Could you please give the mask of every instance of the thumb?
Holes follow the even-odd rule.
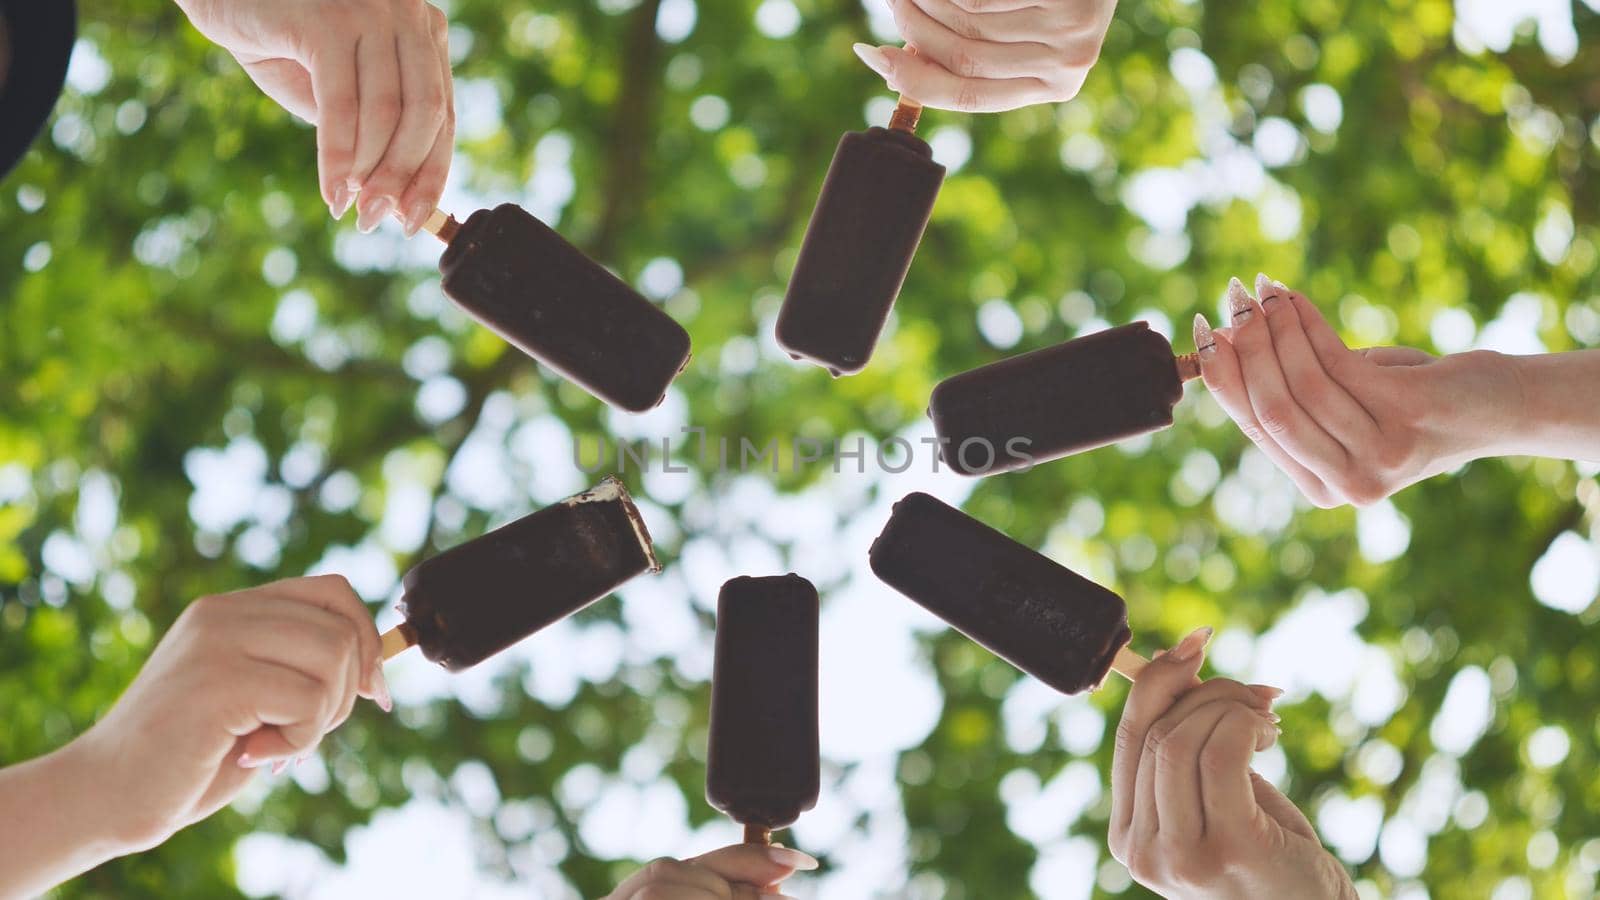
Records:
[[[740,844],[719,849],[690,860],[731,882],[761,887],[775,884],[787,878],[798,870],[815,870],[820,863],[806,853],[788,848],[755,844]]]
[[[1264,814],[1285,830],[1310,840],[1320,845],[1321,841],[1314,828],[1301,810],[1258,773],[1251,771],[1250,776],[1256,802]]]
[[[1357,351],[1367,360],[1381,367],[1407,367],[1424,365],[1437,361],[1435,357],[1419,349],[1400,347],[1375,347]]]

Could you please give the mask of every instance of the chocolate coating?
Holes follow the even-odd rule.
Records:
[[[1101,446],[1172,425],[1174,406],[1184,393],[1170,342],[1141,321],[1003,360],[948,378],[934,389],[928,411],[940,440],[943,460],[961,474],[980,475],[1013,470]]]
[[[818,713],[818,647],[819,601],[815,586],[796,574],[780,576],[734,578],[723,585],[718,600],[712,697],[710,713],[706,794],[709,803],[740,823],[771,829],[785,828],[816,803],[820,789]]]
[[[609,477],[595,489],[552,505],[422,562],[404,575],[401,608],[425,657],[455,672],[468,668],[608,594],[633,577],[658,568],[644,523],[620,482]]]
[[[446,294],[509,342],[609,404],[627,411],[642,412],[658,406],[671,382],[687,365],[690,355],[690,335],[669,316],[533,216],[514,204],[504,204],[491,211],[481,210],[466,219],[439,262]]]
[[[1114,656],[1131,638],[1124,601],[1115,593],[1092,582],[958,510],[924,493],[912,493],[895,504],[890,520],[869,551],[871,568],[881,580],[943,619],[949,625],[1032,676],[1067,695],[1097,688],[1109,673]]]
[[[933,161],[930,145],[908,133],[875,127],[842,136],[809,224],[776,326],[777,342],[793,356],[825,366],[835,375],[856,373],[865,367],[906,276],[930,216],[946,170]]]

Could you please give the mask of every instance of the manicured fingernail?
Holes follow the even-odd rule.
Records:
[[[350,190],[347,185],[337,185],[333,190],[333,199],[329,209],[334,219],[339,221],[348,211],[356,196]]]
[[[259,759],[247,753],[240,755],[237,761],[237,765],[241,768],[248,769],[253,769],[262,767],[268,765],[269,761],[264,759]]]
[[[393,712],[393,700],[382,668],[383,662],[380,660],[374,663],[370,678],[372,697],[373,701],[387,713]]]
[[[1213,630],[1209,625],[1198,629],[1186,636],[1170,653],[1171,657],[1179,661],[1189,661],[1196,657],[1207,645],[1213,634]]]
[[[271,774],[278,775],[282,773],[287,767],[289,763],[289,759],[280,759],[271,766]]]
[[[1231,323],[1237,325],[1248,319],[1254,310],[1254,305],[1244,285],[1238,278],[1230,278],[1228,289],[1228,295]]]
[[[1273,686],[1261,684],[1253,684],[1248,686],[1250,690],[1265,699],[1270,701],[1282,696],[1285,692],[1283,689]]]
[[[819,862],[809,855],[797,850],[785,847],[771,846],[767,848],[768,856],[775,863],[801,871],[811,871],[819,868]]]
[[[893,62],[881,48],[865,43],[854,43],[852,49],[862,61],[887,81],[891,80],[894,70]]]
[[[407,237],[414,237],[422,228],[432,211],[431,205],[425,201],[416,201],[411,206],[405,218],[406,227],[405,229]]]
[[[383,220],[390,214],[394,207],[393,202],[386,197],[377,197],[359,204],[358,229],[364,233],[370,233],[376,230]]]
[[[1216,355],[1215,339],[1210,324],[1203,314],[1196,313],[1193,324],[1193,337],[1197,350],[1203,359],[1208,360]]]

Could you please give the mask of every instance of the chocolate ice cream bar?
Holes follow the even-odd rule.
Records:
[[[746,826],[747,841],[762,842],[771,830],[787,827],[818,801],[820,781],[818,715],[818,645],[819,597],[813,584],[796,574],[780,576],[734,578],[723,585],[718,600],[712,697],[710,712],[706,796],[711,805]]]
[[[980,475],[1017,469],[1101,446],[1172,425],[1174,405],[1181,399],[1184,382],[1199,375],[1198,359],[1192,355],[1175,358],[1170,342],[1141,321],[1003,360],[946,379],[933,390],[928,410],[940,442],[943,460],[961,474]]]
[[[796,359],[806,359],[829,369],[836,376],[856,373],[866,366],[912,262],[943,180],[946,168],[933,161],[931,147],[911,133],[915,116],[908,120],[898,112],[894,127],[847,133],[840,141],[809,224],[776,326],[777,342]]]
[[[1097,688],[1113,668],[1132,679],[1146,662],[1126,648],[1131,637],[1124,601],[1118,596],[958,510],[924,493],[912,493],[895,504],[890,520],[869,550],[871,568],[882,581],[929,610],[966,636],[1058,691],[1069,695]]]
[[[658,406],[671,382],[688,364],[691,343],[687,332],[669,316],[529,213],[511,203],[478,211],[461,224],[427,225],[449,244],[440,262],[444,292],[481,322],[526,353],[613,406],[637,413]]]
[[[639,574],[660,570],[643,519],[620,481],[610,476],[595,487],[444,552],[415,566],[403,578],[404,595],[400,607],[406,621],[383,636],[385,659],[412,645],[419,645],[427,658],[455,672],[472,666],[599,599]]]

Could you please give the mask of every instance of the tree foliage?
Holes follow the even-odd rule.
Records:
[[[1082,97],[1064,105],[975,118],[930,111],[923,127],[954,165],[888,335],[865,373],[839,381],[770,352],[771,323],[837,135],[887,113],[881,87],[848,51],[870,28],[859,3],[800,0],[794,33],[772,38],[756,24],[787,0],[613,0],[545,3],[450,2],[463,119],[454,200],[521,200],[630,281],[665,279],[665,305],[692,333],[696,357],[670,401],[711,435],[892,437],[917,423],[939,378],[1109,322],[1215,315],[1227,277],[1265,271],[1308,292],[1352,341],[1451,349],[1454,330],[1522,316],[1549,350],[1599,345],[1600,20],[1588,4],[1572,4],[1582,54],[1559,63],[1525,32],[1505,52],[1465,52],[1448,1],[1311,0],[1266,4],[1124,1]],[[104,711],[184,605],[195,597],[307,572],[334,548],[380,548],[395,571],[538,504],[540,479],[569,480],[516,450],[522,423],[593,445],[620,427],[616,418],[443,303],[428,248],[329,221],[314,181],[314,141],[161,0],[88,8],[78,72],[49,135],[0,194],[0,706],[0,761],[17,761],[60,746]],[[1352,713],[1352,696],[1298,690],[1282,713],[1288,792],[1310,814],[1366,796],[1427,844],[1421,872],[1391,871],[1401,852],[1352,859],[1356,875],[1384,894],[1422,885],[1435,897],[1479,897],[1505,877],[1527,877],[1536,896],[1589,895],[1600,863],[1595,764],[1593,609],[1575,616],[1535,602],[1529,571],[1563,533],[1595,533],[1600,494],[1592,469],[1522,460],[1480,462],[1402,493],[1392,506],[1410,527],[1404,555],[1363,554],[1354,510],[1317,511],[1300,502],[1193,387],[1173,428],[1150,439],[981,482],[966,505],[975,515],[1111,584],[1129,599],[1136,646],[1151,651],[1206,623],[1245,648],[1304,601],[1352,588],[1364,599],[1359,637],[1391,663],[1404,695],[1377,723]],[[154,851],[107,865],[62,890],[63,897],[218,897],[235,891],[232,846],[251,830],[286,833],[341,859],[346,831],[420,790],[457,804],[448,779],[464,762],[485,762],[507,801],[555,797],[563,777],[584,763],[610,773],[677,708],[665,770],[697,825],[715,818],[702,800],[706,684],[664,652],[582,685],[564,706],[536,701],[511,672],[484,710],[439,697],[388,719],[365,707],[323,749],[332,784],[318,793],[281,782],[250,811],[229,810]],[[880,893],[1007,898],[1045,889],[1037,844],[1011,831],[1002,784],[1019,770],[1046,782],[1079,757],[1107,771],[1112,741],[1078,753],[1057,716],[1037,748],[1008,739],[1000,710],[1018,676],[948,633],[923,637],[944,702],[936,726],[897,761],[910,871]],[[623,473],[674,524],[663,542],[669,567],[694,540],[739,541],[705,511],[742,480],[684,454],[692,490]],[[1474,666],[1492,682],[1493,720],[1457,764],[1429,735],[1453,679]],[[575,810],[549,801],[549,824],[570,846],[557,867],[582,896],[602,896],[635,861],[599,858],[583,844]],[[459,494],[447,473],[478,438],[502,451],[510,493],[487,501]],[[381,528],[397,495],[424,484],[419,544]],[[216,461],[245,506],[212,522],[196,496]],[[1546,725],[1565,729],[1571,751],[1554,767],[1529,759],[1529,737]],[[483,818],[484,866],[509,873],[518,843]],[[821,465],[770,478],[786,494],[850,479]],[[1104,848],[1105,797],[1066,827]],[[1095,895],[1143,896],[1111,863],[1100,872]],[[1113,684],[1090,702],[1114,723],[1125,691]],[[87,511],[90,492],[114,498],[114,526]],[[1436,771],[1456,772],[1455,792],[1417,785]],[[584,622],[622,622],[617,604],[600,603]],[[693,606],[702,649],[711,617]],[[695,11],[687,37],[667,26]],[[851,765],[829,762],[835,789]]]

